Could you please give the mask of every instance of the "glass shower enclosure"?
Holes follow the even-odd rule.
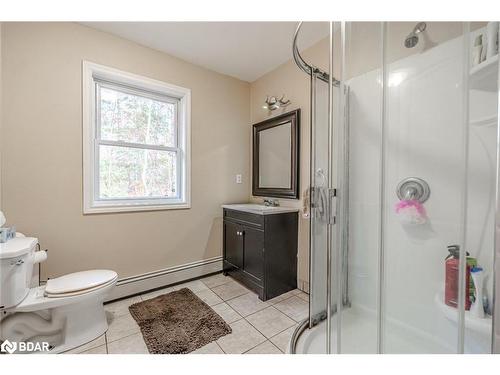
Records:
[[[330,353],[488,353],[500,351],[499,321],[494,312],[500,287],[495,288],[495,223],[499,223],[498,196],[498,44],[488,43],[499,24],[487,23],[331,22],[330,27],[330,65],[327,73],[304,61],[294,43],[294,60],[311,78],[311,132],[310,317],[295,332],[289,349],[293,352]]]

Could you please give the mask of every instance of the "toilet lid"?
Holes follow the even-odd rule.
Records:
[[[88,270],[90,271],[85,271],[73,273],[56,278],[47,280],[45,291],[48,294],[58,294],[73,293],[95,288],[108,283],[117,278],[116,272],[109,270]]]

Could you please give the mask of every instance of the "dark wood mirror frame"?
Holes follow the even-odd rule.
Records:
[[[253,125],[253,150],[252,193],[254,196],[275,197],[280,198],[299,199],[299,155],[300,133],[300,109],[295,110],[272,118]],[[271,128],[286,124],[291,122],[291,181],[290,188],[259,188],[259,132]]]

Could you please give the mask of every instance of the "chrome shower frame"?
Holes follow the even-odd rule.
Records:
[[[298,36],[303,23],[301,20],[298,25],[294,34],[292,51],[294,60],[298,67],[306,73],[307,75],[312,76],[314,75],[318,78],[327,83],[330,83],[330,74],[313,65],[308,64],[302,57],[299,51],[297,43],[298,41]],[[335,87],[339,87],[340,83],[335,77],[332,77],[332,82]]]
[[[337,182],[333,178],[335,166],[330,164],[333,154],[332,147],[329,147],[328,167],[328,179],[326,187],[318,188],[312,185],[310,190],[311,218],[310,227],[312,223],[313,209],[317,194],[327,195],[324,201],[326,213],[324,220],[328,223],[327,242],[326,279],[331,280],[333,273],[332,258],[337,255],[333,253],[333,247],[334,236],[338,235],[333,228],[338,210],[337,190],[334,186]],[[328,84],[330,88],[335,87],[343,89],[343,94],[347,97],[350,89],[333,76],[333,22],[329,23],[330,44],[329,59],[329,69],[328,73],[313,65],[306,62],[301,55],[298,48],[298,38],[303,22],[299,22],[294,35],[292,51],[294,60],[298,67],[310,77],[311,83],[311,109],[315,108],[315,96],[316,78]],[[326,319],[327,331],[331,333],[331,317],[340,312],[336,303],[332,301],[333,289],[328,281],[326,296],[326,310],[313,314],[311,306],[312,295],[309,304],[309,317],[300,323],[292,336],[289,349],[290,353],[295,353],[295,346],[299,337],[307,328],[311,328],[320,322]],[[334,133],[333,91],[329,88],[328,95],[328,133],[329,143],[333,145]],[[340,291],[342,298],[342,305],[350,306],[347,287],[348,283],[347,274],[342,275]],[[310,118],[311,128],[310,147],[313,154],[315,139],[315,117],[313,109]],[[347,254],[345,251],[338,259],[340,267],[347,272]],[[326,340],[327,353],[332,353],[332,336],[327,333]],[[312,157],[310,167],[312,182],[316,169]],[[312,262],[310,262],[310,275],[312,275]],[[344,104],[348,105],[348,99],[344,99]],[[312,255],[312,243],[310,249],[310,258]]]

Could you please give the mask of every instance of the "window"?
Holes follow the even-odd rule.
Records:
[[[168,209],[189,208],[189,164],[190,90],[84,61],[83,66],[83,129],[84,171],[84,213],[92,213]]]

